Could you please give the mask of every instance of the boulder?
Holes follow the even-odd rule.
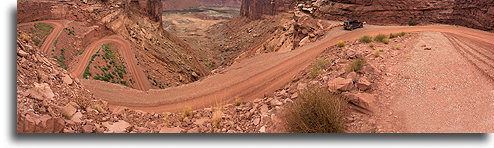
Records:
[[[67,119],[71,119],[74,114],[75,114],[77,110],[75,106],[74,107],[73,103],[68,103],[66,106],[62,107],[61,108],[61,112],[63,116]]]
[[[19,49],[18,51],[18,55],[22,57],[26,57],[30,54],[24,51]]]
[[[353,80],[351,79],[340,78],[336,78],[328,82],[329,89],[333,91],[348,91],[352,89],[353,87]]]
[[[82,127],[82,132],[85,133],[93,133],[96,128],[94,125],[86,125]]]
[[[71,85],[73,82],[72,78],[70,78],[70,76],[66,74],[64,74],[62,78],[63,83],[69,85]]]
[[[363,108],[367,110],[372,111],[375,109],[375,103],[376,99],[375,95],[367,93],[358,93],[349,96],[349,101],[355,105],[359,107]]]
[[[128,130],[126,129],[131,126],[129,123],[123,120],[119,120],[119,121],[112,124],[111,124],[108,122],[104,122],[103,125],[104,126],[108,129],[107,133],[124,133]]]
[[[210,119],[208,117],[205,117],[195,120],[194,124],[199,125],[201,125]]]
[[[62,132],[64,127],[65,127],[65,123],[63,119],[56,117],[52,117],[49,115],[38,115],[33,113],[29,113],[24,116],[22,116],[18,117],[17,122],[17,132],[20,133],[58,133]]]
[[[83,122],[82,121],[81,119],[82,117],[83,116],[81,112],[76,112],[76,113],[72,115],[71,120],[77,123]]]
[[[159,133],[181,133],[182,129],[179,127],[174,127],[170,128],[166,127],[164,127],[160,129]]]
[[[371,88],[371,84],[373,84],[366,78],[368,77],[362,77],[360,78],[359,78],[356,84],[358,89],[363,91],[367,90]]]
[[[262,126],[259,130],[260,133],[265,133],[266,131],[266,127],[264,126]]]
[[[38,100],[53,99],[53,98],[55,95],[48,84],[46,83],[40,83],[42,84],[35,83],[33,88],[30,89],[26,92],[30,97]]]
[[[347,79],[351,79],[353,81],[357,81],[358,79],[358,77],[356,72],[352,72],[348,73],[346,77]]]

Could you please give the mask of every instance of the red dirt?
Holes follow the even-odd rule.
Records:
[[[333,45],[338,41],[343,40],[345,41],[354,40],[364,35],[372,35],[405,32],[417,32],[421,31],[442,32],[454,34],[463,37],[477,40],[477,41],[490,43],[489,39],[494,36],[492,33],[461,27],[457,27],[446,25],[435,25],[433,26],[421,26],[409,27],[389,26],[385,27],[371,26],[351,32],[344,31],[340,29],[335,29],[329,32],[325,38],[291,52],[283,53],[271,53],[249,58],[234,64],[226,69],[225,73],[214,75],[197,82],[182,86],[160,90],[140,91],[113,84],[91,80],[82,80],[83,84],[97,96],[108,101],[111,105],[126,106],[136,109],[152,112],[177,111],[186,106],[194,108],[208,107],[220,104],[232,102],[234,98],[239,97],[245,100],[250,100],[261,97],[281,87],[290,81],[297,73],[310,64],[317,55],[328,47]]]
[[[494,113],[494,85],[492,77],[493,64],[492,55],[494,43],[490,42],[484,42],[473,37],[466,37],[462,34],[453,33],[423,32],[418,38],[417,42],[401,57],[401,61],[396,64],[386,65],[386,83],[380,83],[381,101],[389,101],[393,115],[386,111],[381,112],[376,114],[386,119],[393,118],[401,122],[381,122],[386,120],[378,120],[382,124],[393,123],[395,128],[399,128],[397,132],[414,133],[456,133],[460,132],[471,133],[488,133],[494,131]],[[467,36],[472,36],[475,32],[470,32]],[[485,35],[485,39],[493,38]]]

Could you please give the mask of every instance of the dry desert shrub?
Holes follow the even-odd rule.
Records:
[[[344,132],[343,121],[342,119],[344,115],[342,111],[345,104],[343,98],[339,94],[331,93],[328,89],[314,86],[309,86],[301,95],[301,99],[296,102],[289,108],[287,113],[285,117],[288,132],[299,133],[340,133]]]
[[[192,108],[188,106],[187,106],[182,109],[182,113],[184,117],[188,117],[192,116]]]
[[[366,63],[366,61],[364,59],[360,58],[356,59],[355,59],[348,65],[347,70],[347,72],[356,72],[360,71],[360,70]]]
[[[214,110],[213,114],[212,115],[212,126],[216,128],[219,128],[220,126],[220,122],[221,124],[223,114],[220,107],[216,107]]]
[[[341,48],[344,47],[345,47],[345,42],[343,41],[338,41],[337,44],[337,46]]]
[[[377,35],[375,38],[374,36],[374,41],[379,42],[381,42],[387,44],[389,43],[389,40],[387,36],[383,34],[381,34]]]
[[[329,61],[323,58],[318,58],[312,66],[309,72],[309,74],[311,78],[315,78],[329,65]]]
[[[368,36],[369,35],[366,35],[362,36],[359,40],[360,42],[365,43],[371,43],[372,41],[372,37]]]

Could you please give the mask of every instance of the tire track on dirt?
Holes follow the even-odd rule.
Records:
[[[478,50],[474,48],[473,48],[463,41],[459,40],[455,35],[449,34],[445,34],[445,35],[459,53],[481,73],[492,81],[494,81],[494,75],[493,77],[494,70],[494,66],[494,61],[487,59],[483,59],[488,56],[481,53],[480,54],[480,55],[476,54],[469,50]]]

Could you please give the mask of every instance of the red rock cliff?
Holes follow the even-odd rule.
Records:
[[[262,15],[273,15],[277,13],[277,12],[288,11],[290,8],[297,1],[295,0],[242,0],[241,10],[240,11],[240,15],[243,16],[253,19],[258,19],[262,17]]]
[[[375,24],[405,24],[409,22],[414,22],[421,23],[428,22],[443,23],[461,25],[474,28],[486,30],[492,30],[494,25],[494,1],[490,0],[408,0],[404,1],[386,0],[317,0],[319,1],[324,1],[318,5],[308,4],[317,9],[312,15],[322,18],[334,20],[357,19]]]

